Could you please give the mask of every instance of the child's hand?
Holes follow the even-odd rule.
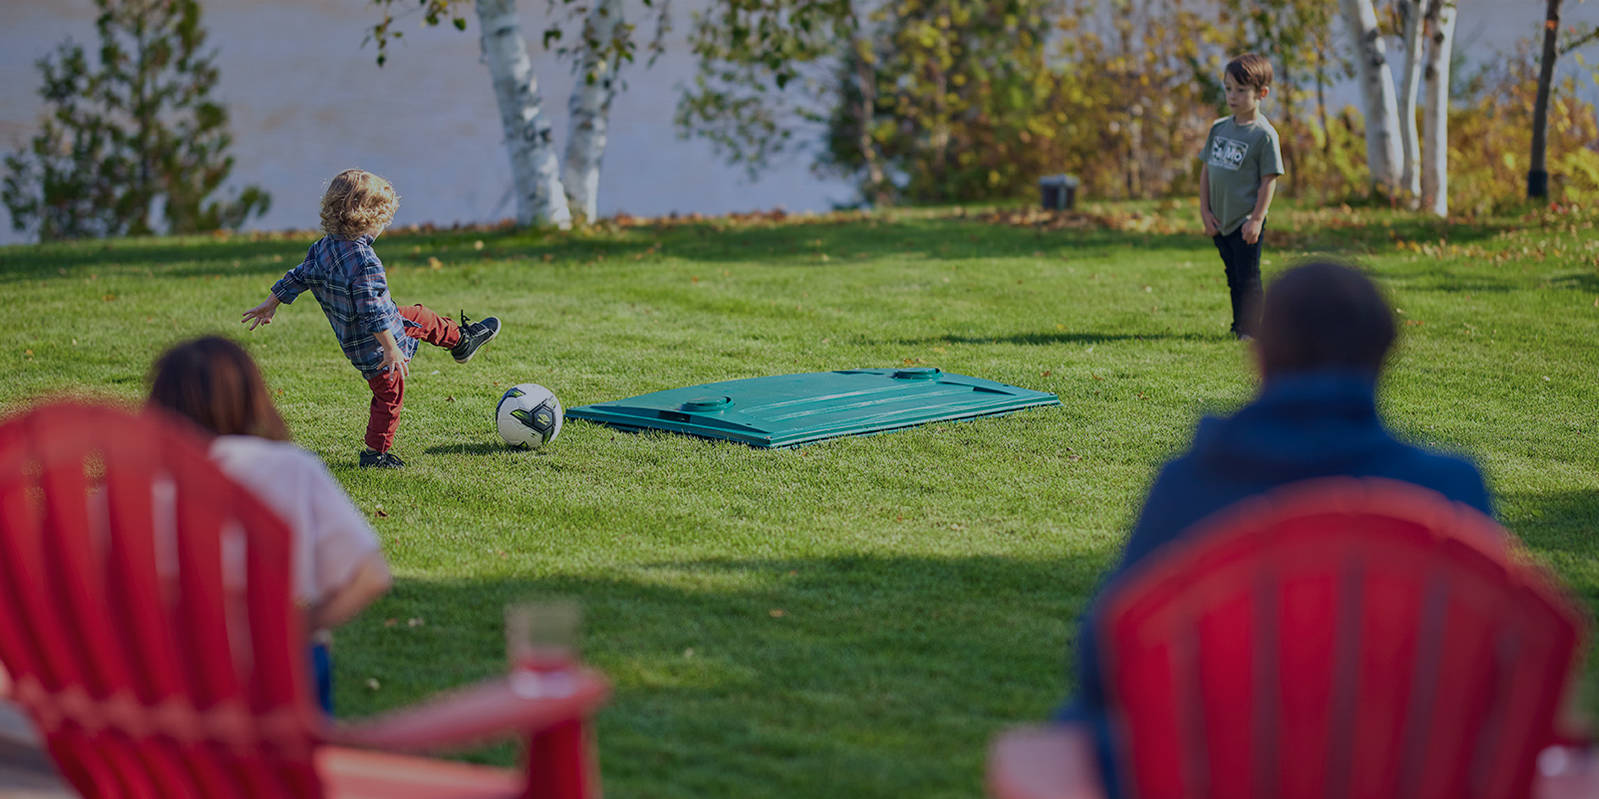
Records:
[[[1246,219],[1241,229],[1244,242],[1250,244],[1254,244],[1259,240],[1263,226],[1263,221],[1252,216]]]
[[[1208,210],[1203,210],[1201,213],[1204,232],[1207,237],[1213,237],[1219,233],[1220,229],[1219,219],[1212,213]]]
[[[273,295],[258,305],[244,312],[241,323],[248,323],[251,331],[262,325],[270,324],[276,309],[281,303]]]
[[[383,349],[383,358],[379,365],[380,371],[388,372],[397,379],[402,380],[408,377],[408,362],[398,347],[385,347]]]

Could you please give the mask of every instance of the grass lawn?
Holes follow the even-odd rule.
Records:
[[[396,452],[411,463],[404,472],[364,473],[354,468],[369,395],[310,296],[280,311],[272,326],[248,334],[237,321],[303,253],[312,235],[136,240],[0,249],[0,280],[12,341],[0,351],[0,412],[43,394],[83,390],[135,401],[152,358],[176,339],[219,330],[244,342],[261,364],[298,443],[323,456],[379,532],[398,579],[393,593],[340,633],[335,652],[340,713],[370,714],[504,669],[501,607],[524,596],[576,596],[586,607],[585,657],[615,679],[616,697],[598,720],[605,783],[612,796],[866,797],[979,795],[985,743],[1002,726],[1041,718],[1066,695],[1071,625],[1118,549],[1154,468],[1187,443],[1199,414],[1236,408],[1255,388],[1244,348],[1227,336],[1227,292],[1215,248],[1189,227],[1187,207],[1099,207],[1113,225],[1055,230],[1001,225],[947,212],[903,212],[872,217],[618,228],[566,235],[526,232],[389,233],[377,242],[397,301],[504,319],[501,338],[465,367],[434,349],[415,359]],[[1599,388],[1599,217],[1536,216],[1444,225],[1380,211],[1284,209],[1267,232],[1266,276],[1311,253],[1355,259],[1371,268],[1400,310],[1402,340],[1380,403],[1401,436],[1474,455],[1484,467],[1504,521],[1590,605],[1599,608]],[[627,434],[573,420],[545,452],[506,451],[489,417],[505,386],[538,381],[571,406],[703,382],[795,372],[924,364],[1058,394],[1064,406],[772,452],[663,434]],[[468,756],[506,763],[513,751],[504,745]]]

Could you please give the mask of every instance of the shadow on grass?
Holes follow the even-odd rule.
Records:
[[[1500,515],[1507,526],[1532,548],[1560,551],[1591,557],[1599,555],[1594,545],[1593,535],[1599,530],[1599,492],[1576,490],[1532,493],[1507,493],[1499,497]]]
[[[505,453],[509,451],[517,451],[502,442],[480,442],[478,443],[462,443],[432,446],[423,450],[428,454],[460,454],[481,456]],[[541,453],[535,451],[525,453],[531,456],[536,456]]]
[[[988,223],[971,216],[902,217],[886,214],[866,218],[732,225],[717,221],[667,226],[643,226],[562,234],[541,230],[389,232],[374,247],[390,267],[419,267],[436,257],[455,268],[486,259],[524,258],[532,262],[587,265],[651,257],[658,252],[680,259],[707,263],[758,262],[771,266],[817,266],[851,258],[877,258],[890,255],[931,260],[1042,256],[1071,259],[1105,257],[1115,251],[1209,251],[1212,244],[1196,231],[1158,232],[1096,228],[1055,230]],[[316,235],[310,232],[260,240],[246,235],[214,239],[122,239],[6,248],[0,256],[0,283],[26,279],[46,279],[88,270],[150,271],[169,277],[281,274],[298,262]],[[1283,228],[1267,240],[1268,248],[1357,253],[1387,246],[1395,239],[1432,240],[1446,235],[1452,243],[1465,243],[1494,236],[1503,228],[1488,224],[1453,226],[1420,218],[1402,218],[1390,225],[1348,224],[1316,228],[1312,219],[1301,228]]]
[[[1097,344],[1124,341],[1150,341],[1173,340],[1211,342],[1232,340],[1233,336],[1226,334],[1176,333],[1172,332],[1132,333],[1051,332],[1027,332],[1023,333],[985,335],[964,335],[944,334],[912,339],[900,339],[897,344],[908,346],[963,344],[987,345],[992,344],[1011,344],[1032,346],[1070,344]]]
[[[612,678],[617,692],[598,724],[606,781],[626,795],[888,796],[969,794],[979,786],[984,745],[995,730],[1012,723],[1043,718],[1066,691],[1065,652],[1070,624],[1085,603],[1105,562],[977,557],[838,556],[818,558],[728,559],[592,566],[593,576],[556,575],[437,581],[400,577],[391,593],[340,633],[338,656],[341,712],[362,715],[413,701],[428,693],[504,670],[502,607],[532,597],[574,597],[584,606],[584,657]],[[475,754],[476,759],[508,760],[508,749]],[[360,688],[369,677],[384,686],[380,695]],[[489,553],[485,565],[494,569],[500,560]]]
[[[131,271],[142,272],[147,269],[162,277],[207,277],[229,275],[280,275],[300,261],[311,241],[225,240],[184,244],[132,239],[117,239],[108,241],[45,245],[37,247],[13,247],[0,254],[0,283],[76,276],[81,272],[112,274]]]
[[[1557,276],[1551,280],[1551,285],[1557,288],[1571,289],[1587,293],[1599,293],[1599,273],[1591,272],[1580,272]]]
[[[1074,259],[1104,257],[1115,251],[1212,251],[1213,245],[1198,231],[1157,232],[1096,227],[1055,229],[989,223],[972,216],[949,215],[909,217],[887,214],[850,219],[820,219],[736,225],[715,221],[669,226],[636,226],[619,233],[585,233],[529,239],[514,232],[481,236],[497,254],[563,262],[597,263],[610,258],[647,257],[657,246],[669,256],[706,263],[758,261],[770,266],[817,267],[848,259],[893,256],[938,260],[970,260],[974,258],[1044,256]],[[1352,255],[1391,247],[1393,240],[1435,240],[1446,236],[1452,243],[1463,244],[1491,238],[1505,228],[1491,224],[1455,225],[1420,217],[1402,217],[1387,224],[1343,224],[1317,227],[1314,220],[1275,232],[1266,245],[1273,249],[1317,250]]]

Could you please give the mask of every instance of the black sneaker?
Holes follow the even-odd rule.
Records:
[[[488,317],[476,322],[470,322],[463,310],[460,316],[460,339],[457,345],[451,348],[451,353],[457,363],[466,363],[473,357],[477,350],[497,336],[501,326],[497,317]]]
[[[366,449],[359,454],[359,468],[400,468],[406,465],[403,460],[389,452],[380,452],[370,449]]]

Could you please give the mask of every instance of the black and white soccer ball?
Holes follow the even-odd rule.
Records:
[[[550,390],[538,384],[524,383],[511,388],[503,394],[496,411],[496,426],[503,439],[513,447],[531,449],[538,448],[553,441],[561,431],[564,415],[561,403]]]

